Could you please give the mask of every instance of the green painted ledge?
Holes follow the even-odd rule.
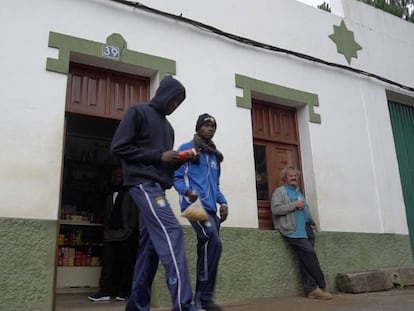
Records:
[[[270,230],[265,230],[223,227],[221,231],[223,246],[223,252],[220,264],[215,299],[219,302],[233,302],[262,297],[276,297],[302,294],[297,262],[291,250],[277,232]],[[56,221],[22,219],[0,218],[0,245],[2,250],[0,256],[0,306],[8,308],[4,310],[52,310],[53,298],[53,281],[56,240]],[[369,234],[334,232],[319,232],[317,236],[316,246],[319,259],[326,276],[329,288],[333,291],[337,290],[335,282],[338,273],[367,271],[374,269],[396,267],[411,267],[413,263],[408,236],[391,234]],[[171,303],[164,278],[164,268],[160,265],[154,282],[153,307],[167,307]],[[184,228],[187,255],[191,277],[194,283],[195,276],[196,250],[196,240],[192,227],[185,225]]]

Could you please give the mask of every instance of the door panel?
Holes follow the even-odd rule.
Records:
[[[69,73],[68,78],[68,90],[70,90],[67,94],[66,111],[71,112],[77,112],[83,114],[101,116],[105,115],[106,82],[106,76],[104,72],[96,71],[98,70],[87,72],[79,67]]]
[[[273,140],[277,140],[278,142],[282,142],[297,144],[296,120],[294,116],[290,110],[283,110],[279,108],[275,107],[269,107],[269,122],[270,136]]]
[[[296,147],[289,145],[263,141],[259,140],[255,140],[254,147],[256,178],[256,187],[258,211],[259,228],[266,229],[272,229],[273,227],[270,206],[272,193],[276,188],[282,184],[280,173],[285,166],[293,164],[298,167],[298,151]]]
[[[270,206],[272,194],[276,187],[282,185],[280,173],[283,168],[288,165],[294,165],[300,169],[300,165],[299,161],[300,157],[298,133],[297,129],[296,110],[292,108],[278,106],[260,101],[254,100],[252,111],[252,124],[254,140],[254,151],[256,178],[256,186],[259,228],[264,229],[272,229],[273,227]]]
[[[136,103],[143,103],[148,101],[149,96],[148,83],[137,77],[127,76],[123,75],[123,76],[113,74],[111,77],[109,96],[110,114],[113,118],[121,119],[125,111],[132,105]]]
[[[414,129],[414,107],[390,101],[388,104],[397,158],[403,195],[404,200],[411,247],[412,254],[414,255],[414,185],[414,176],[413,178],[414,166],[413,158],[414,150],[414,139],[413,135]]]
[[[299,168],[298,159],[298,148],[295,146],[283,144],[275,144],[270,145],[268,149],[270,154],[269,157],[269,171],[274,172],[268,182],[269,184],[269,193],[273,193],[276,187],[278,187],[283,184],[280,173],[282,169],[288,165],[294,165]]]
[[[82,114],[120,120],[127,109],[132,105],[136,103],[143,103],[149,101],[149,78],[141,77],[124,73],[116,72],[74,63],[71,63],[68,78],[66,105],[66,111]]]
[[[255,105],[252,110],[252,122],[253,134],[255,138],[265,138],[269,137],[269,131],[268,112],[268,108],[264,105]]]

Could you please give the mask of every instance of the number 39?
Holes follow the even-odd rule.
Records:
[[[103,49],[103,56],[107,57],[114,58],[118,59],[119,57],[119,48],[110,46],[104,46]]]

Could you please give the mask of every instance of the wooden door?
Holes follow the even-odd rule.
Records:
[[[68,78],[66,105],[66,111],[70,112],[120,120],[125,112],[132,104],[139,103],[143,103],[149,101],[149,78],[132,75],[74,63],[71,63]]]
[[[264,229],[273,229],[270,207],[270,202],[273,191],[282,184],[280,173],[283,167],[290,165],[294,165],[300,169],[300,160],[299,141],[297,128],[296,109],[282,106],[278,106],[260,101],[254,99],[252,111],[252,122],[254,142],[254,150],[256,177],[256,183],[258,214],[259,228]]]

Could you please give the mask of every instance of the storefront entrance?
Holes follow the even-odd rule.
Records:
[[[88,293],[96,291],[99,285],[104,212],[105,200],[109,191],[112,170],[119,164],[116,158],[110,154],[110,143],[124,112],[134,103],[143,103],[149,101],[149,78],[73,63],[71,63],[68,78],[66,102],[64,153],[64,161],[58,226],[56,266],[56,294],[73,294]],[[62,299],[55,299],[62,304]]]

